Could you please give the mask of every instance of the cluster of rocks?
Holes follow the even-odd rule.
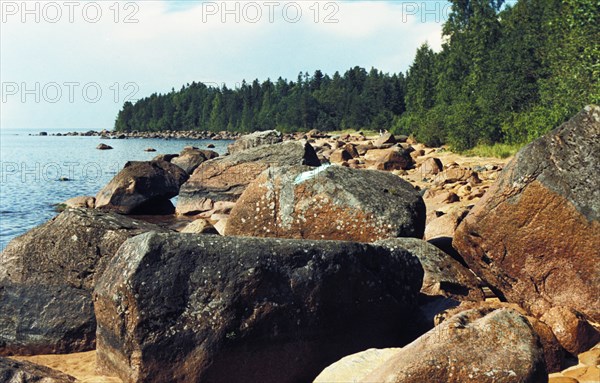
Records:
[[[372,140],[362,135],[331,137],[314,131],[299,137],[268,131],[240,137],[223,157],[191,147],[176,155],[161,155],[150,162],[130,162],[97,196],[70,200],[68,209],[49,222],[13,240],[0,255],[0,317],[0,355],[76,352],[95,348],[100,371],[128,382],[308,382],[577,382],[597,382],[600,334],[600,194],[596,153],[600,152],[600,107],[590,106],[562,126],[521,150],[510,163],[478,167],[452,162],[446,153],[388,133]],[[0,358],[0,377],[41,373],[37,368]],[[183,225],[166,224],[155,216],[173,217]],[[563,370],[577,354],[580,364]],[[176,209],[169,201],[178,194]]]
[[[185,131],[177,131],[167,130],[158,132],[138,131],[127,132],[109,131],[110,130],[95,131],[91,130],[86,132],[78,132],[56,133],[40,132],[38,136],[75,136],[98,137],[105,139],[149,138],[174,139],[220,140],[234,140],[240,137],[239,133],[223,131],[219,132],[199,131],[195,130]]]

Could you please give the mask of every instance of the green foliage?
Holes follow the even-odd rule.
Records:
[[[479,145],[462,153],[463,154],[468,156],[502,158],[500,159],[504,159],[513,156],[522,148],[523,144],[510,144],[496,143],[492,145]]]
[[[337,72],[330,76],[318,70],[312,75],[299,73],[296,81],[283,80],[246,83],[235,89],[208,87],[203,84],[193,83],[167,94],[154,94],[133,104],[125,102],[114,126],[118,131],[147,130],[181,130],[196,129],[216,131],[224,130],[246,132],[276,128],[284,132],[318,130],[335,131],[351,129],[391,130],[395,133],[410,135],[429,145],[449,144],[453,150],[465,151],[471,148],[484,148],[501,156],[509,152],[506,146],[493,144],[504,143],[510,148],[535,139],[561,124],[587,104],[600,102],[600,2],[596,0],[519,0],[516,4],[503,7],[505,0],[451,0],[451,12],[443,28],[444,43],[440,52],[436,54],[426,43],[419,47],[407,73],[385,74],[375,69],[351,68],[342,75]]]
[[[311,76],[307,73],[300,73],[295,82],[279,78],[275,83],[268,80],[262,83],[255,79],[250,85],[244,81],[238,89],[208,87],[203,84],[194,83],[183,87],[180,91],[167,94],[155,94],[140,100],[134,105],[126,103],[116,119],[115,128],[120,131],[167,130],[197,130],[249,132],[276,128],[284,132],[316,130],[329,131],[347,128],[383,130],[389,130],[395,117],[405,112],[405,80],[402,74],[385,74],[373,68],[369,72],[359,67],[354,67],[345,72],[343,76],[336,72],[332,78],[318,70]]]

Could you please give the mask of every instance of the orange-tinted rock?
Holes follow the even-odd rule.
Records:
[[[442,185],[454,183],[462,181],[467,181],[474,173],[473,171],[468,169],[457,167],[452,167],[447,169],[442,172],[437,174],[433,181],[435,185]]]
[[[387,149],[372,149],[367,152],[364,157],[367,165],[378,170],[395,170],[408,169],[412,167],[413,162],[410,156],[406,155],[402,149],[398,148],[391,148]]]
[[[431,219],[427,224],[425,229],[424,238],[426,240],[443,237],[453,237],[456,229],[462,221],[469,211],[469,207],[462,207],[451,208],[448,212],[438,217]]]
[[[349,160],[353,158],[351,154],[350,154],[346,149],[342,148],[336,150],[332,152],[329,159],[331,163],[336,163],[340,164]]]
[[[518,383],[534,383],[547,382],[547,374],[542,350],[537,337],[524,316],[511,309],[499,309],[491,312],[474,309],[462,312],[450,318],[398,352],[360,382],[404,383],[442,382],[449,383],[490,383],[495,382]]]
[[[385,133],[378,138],[377,139],[374,143],[375,146],[382,146],[388,144],[394,144],[397,142],[396,139],[393,134],[389,133]]]
[[[587,322],[585,318],[580,314],[569,308],[557,306],[552,308],[540,318],[546,324],[551,327],[558,340],[565,349],[574,355],[581,353],[589,349],[600,341],[600,332]]]
[[[461,312],[473,309],[477,309],[483,312],[490,312],[502,308],[508,308],[517,311],[526,318],[539,338],[544,352],[544,356],[548,372],[556,372],[562,370],[565,359],[566,352],[553,333],[551,328],[544,323],[534,317],[528,316],[526,312],[516,304],[507,303],[496,301],[475,302],[471,301],[464,301],[457,307],[446,311],[436,317],[438,324],[451,317]]]
[[[422,162],[417,171],[423,177],[427,176],[436,175],[443,171],[443,165],[441,161],[437,158],[429,158]]]
[[[407,182],[392,174],[371,170],[359,170],[334,166],[324,166],[314,169],[299,166],[292,167],[273,168],[264,172],[247,188],[233,209],[226,230],[226,235],[341,240],[348,240],[366,242],[395,237],[422,237],[425,223],[425,206],[418,192]]]
[[[598,164],[600,149],[600,107],[592,106],[587,108],[568,122],[522,149],[504,169],[496,182],[470,212],[457,229],[453,244],[474,272],[487,282],[497,294],[521,305],[538,318],[556,305],[573,309],[600,323],[600,180]]]

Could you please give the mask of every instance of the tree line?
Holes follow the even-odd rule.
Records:
[[[246,82],[235,88],[211,87],[195,82],[166,94],[154,94],[135,103],[126,102],[117,117],[115,128],[120,131],[196,130],[249,132],[259,130],[278,129],[285,132],[315,129],[326,131],[349,129],[391,130],[396,133],[411,134],[430,145],[449,144],[455,149],[464,150],[479,144],[506,143],[523,143],[538,137],[567,119],[588,103],[600,103],[600,3],[596,0],[520,0],[512,6],[505,5],[503,0],[452,0],[451,11],[443,27],[444,42],[441,51],[436,53],[425,43],[418,49],[412,64],[406,73],[383,73],[377,69],[351,68],[342,75],[338,71],[331,76],[318,70],[312,74],[300,73],[294,82],[283,79]]]

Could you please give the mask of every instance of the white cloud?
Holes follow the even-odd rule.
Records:
[[[18,94],[3,104],[0,127],[25,127],[38,128],[43,125],[67,124],[65,131],[79,127],[110,128],[123,101],[125,83],[132,82],[139,86],[138,97],[179,88],[182,84],[194,81],[234,84],[244,78],[248,80],[283,77],[294,78],[299,71],[323,70],[327,73],[360,65],[368,68],[374,66],[387,72],[406,71],[418,46],[427,40],[434,49],[440,46],[441,23],[423,23],[396,2],[344,2],[280,1],[278,6],[268,2],[231,2],[185,3],[185,7],[175,9],[166,1],[118,2],[90,2],[101,5],[102,15],[97,23],[88,22],[95,9],[83,1],[73,12],[74,23],[70,22],[67,8],[63,7],[62,17],[58,23],[47,22],[52,3],[60,5],[64,2],[27,2],[30,8],[38,3],[41,19],[36,23],[33,15],[28,15],[25,23],[21,21],[22,12],[12,15],[3,8],[4,17],[0,39],[1,82],[27,83],[29,87],[38,82],[42,85],[52,82],[98,83],[103,89],[103,98],[93,105],[79,97],[72,103],[64,99],[56,103],[22,103]],[[237,3],[239,23],[234,13],[224,14],[223,7],[233,11]],[[126,16],[138,23],[124,23]],[[115,101],[115,83],[120,90]],[[296,13],[296,6],[301,6],[301,14]],[[83,7],[87,7],[87,22]]]

